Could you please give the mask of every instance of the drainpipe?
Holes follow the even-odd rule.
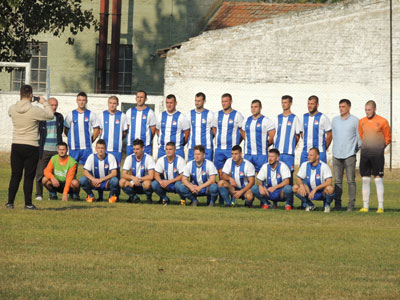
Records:
[[[120,35],[121,21],[121,10],[122,0],[113,0],[112,17],[112,39],[111,50],[110,73],[110,93],[118,93],[118,83],[119,61]]]
[[[98,75],[97,73],[98,78],[97,82],[96,91],[98,93],[106,93],[106,69],[107,51],[108,29],[109,2],[109,0],[101,0],[100,7],[100,23],[99,42],[97,62],[98,68]]]

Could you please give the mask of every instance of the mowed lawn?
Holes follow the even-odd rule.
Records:
[[[377,202],[374,188],[372,189],[371,210],[366,214],[342,211],[325,214],[320,210],[308,213],[296,210],[287,212],[282,209],[265,211],[240,207],[233,208],[183,207],[176,204],[163,207],[158,204],[142,204],[127,204],[125,194],[122,202],[114,204],[103,202],[89,204],[84,202],[33,201],[41,209],[37,211],[23,211],[22,185],[16,201],[16,210],[5,210],[10,172],[8,164],[4,159],[0,165],[0,299],[400,299],[400,190],[398,176],[386,176],[385,181],[385,214],[376,214]],[[357,209],[361,204],[361,185],[358,184]]]

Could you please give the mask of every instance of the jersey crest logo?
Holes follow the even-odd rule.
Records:
[[[87,117],[85,117],[84,121],[87,122],[89,121]]]
[[[118,124],[120,123],[119,119],[116,119],[115,123]]]
[[[202,171],[202,175],[205,175],[207,173],[204,171]]]
[[[173,120],[172,125],[176,126],[176,124],[177,124],[175,120],[174,122]]]
[[[319,173],[318,175],[317,173],[315,177],[317,178],[315,179],[317,179],[321,178],[320,177]]]
[[[316,125],[320,124],[319,123],[318,120],[315,120],[314,123]]]
[[[173,168],[173,172],[176,172],[178,170],[175,168]]]
[[[289,126],[291,126],[292,124],[289,120],[287,124]]]
[[[142,115],[144,116],[141,118],[145,120],[147,118],[146,115]]]
[[[276,178],[281,178],[281,175],[279,174],[275,175],[278,177]]]
[[[108,168],[109,167],[107,163],[106,165],[105,163],[104,168]]]
[[[202,119],[202,123],[206,123],[207,122],[206,119]]]
[[[241,171],[239,173],[240,176],[243,176],[244,173]]]
[[[145,168],[144,165],[141,165],[141,169],[144,169]]]
[[[233,121],[232,119],[229,119],[229,122],[230,124],[234,122]]]
[[[259,123],[257,123],[256,127],[260,127],[262,125]]]

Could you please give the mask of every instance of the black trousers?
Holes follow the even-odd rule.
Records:
[[[44,150],[41,159],[39,159],[36,171],[36,196],[43,196],[43,186],[42,181],[44,174],[43,175],[44,170],[47,166],[52,156],[57,154],[57,151],[48,151]]]
[[[19,144],[12,144],[11,153],[11,178],[9,186],[8,195],[8,203],[13,204],[17,193],[22,176],[24,171],[24,182],[23,186],[25,201],[25,205],[32,205],[32,196],[33,184],[37,165],[39,157],[39,147],[29,145]]]

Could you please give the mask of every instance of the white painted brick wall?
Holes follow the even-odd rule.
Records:
[[[389,0],[358,0],[343,2],[312,10],[281,15],[254,23],[215,31],[206,32],[183,44],[181,48],[168,53],[165,69],[165,94],[174,93],[186,112],[194,107],[194,94],[201,91],[207,94],[207,106],[214,111],[220,110],[220,96],[226,92],[232,93],[234,100],[234,108],[240,110],[246,117],[250,115],[250,101],[257,98],[263,101],[263,113],[272,118],[281,112],[280,99],[283,94],[291,94],[294,98],[293,111],[299,116],[308,111],[306,105],[308,96],[315,94],[320,97],[320,110],[331,118],[338,114],[338,101],[343,98],[349,98],[353,104],[352,113],[360,118],[365,116],[364,105],[367,100],[373,99],[377,102],[379,114],[389,119]],[[400,0],[394,0],[393,23],[393,112],[397,111],[400,105]],[[400,167],[400,145],[398,141],[400,134],[400,117],[394,112],[393,117],[393,167]]]

